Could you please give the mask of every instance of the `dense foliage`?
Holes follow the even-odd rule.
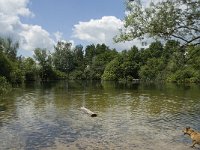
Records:
[[[151,1],[150,5],[145,5],[139,0],[135,0],[127,2],[127,15],[125,18],[125,23],[124,28],[121,33],[120,37],[116,38],[117,41],[123,41],[132,40],[136,38],[150,37],[168,39],[173,39],[181,41],[182,46],[186,46],[192,43],[192,44],[196,45],[200,44],[199,40],[200,38],[200,14],[199,10],[200,6],[200,0],[173,0]]]
[[[3,94],[5,94],[11,90],[11,86],[8,82],[5,77],[1,77],[0,75],[0,84],[1,82],[0,89],[0,95]]]
[[[58,42],[55,46],[55,50],[51,54],[47,49],[35,48],[33,58],[25,58],[21,56],[19,58],[17,55],[18,44],[8,39],[0,39],[1,44],[0,51],[0,65],[1,91],[5,91],[9,84],[20,84],[24,82],[35,81],[45,81],[65,79],[108,80],[112,80],[116,81],[120,80],[129,81],[134,81],[135,79],[143,81],[156,81],[179,82],[200,82],[200,46],[196,45],[190,45],[183,48],[179,42],[174,40],[169,40],[164,44],[158,41],[152,42],[148,48],[144,49],[139,49],[135,46],[128,50],[124,50],[120,52],[110,48],[104,44],[90,45],[86,46],[85,49],[80,45],[72,47],[71,43],[63,42]]]
[[[13,41],[9,38],[0,38],[0,94],[8,92],[12,84],[20,84],[31,81],[44,81],[64,79],[109,80],[115,80],[134,81],[135,79],[145,81],[189,82],[200,82],[200,28],[200,12],[199,14],[200,0],[167,0],[152,2],[145,6],[139,0],[131,1],[127,1],[127,2],[127,14],[124,21],[125,23],[120,36],[115,38],[115,42],[124,41],[129,41],[137,38],[142,39],[148,37],[155,38],[156,40],[150,44],[148,48],[144,49],[139,49],[133,45],[132,49],[127,49],[119,52],[115,49],[110,48],[104,44],[88,45],[84,49],[82,45],[78,45],[73,47],[71,43],[60,41],[55,45],[53,53],[46,49],[35,48],[33,58],[27,58],[17,55],[17,51],[19,47],[19,43]],[[161,42],[157,40],[162,38]]]

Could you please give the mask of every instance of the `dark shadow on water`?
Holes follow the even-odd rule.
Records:
[[[0,105],[0,113],[2,111],[6,111],[7,109],[8,108],[4,105]]]

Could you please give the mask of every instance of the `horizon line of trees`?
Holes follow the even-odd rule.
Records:
[[[200,0],[168,0],[157,2],[152,2],[147,6],[142,5],[141,1],[126,1],[126,11],[128,12],[124,19],[124,26],[120,31],[120,35],[113,38],[115,42],[128,41],[139,38],[140,39],[147,37],[164,40],[167,42],[164,44],[159,41],[152,42],[148,48],[139,50],[135,45],[130,49],[119,52],[115,49],[110,48],[104,44],[88,45],[84,50],[82,45],[77,45],[73,49],[71,43],[59,42],[55,45],[53,54],[46,49],[36,48],[34,51],[34,58],[25,58],[21,56],[17,57],[17,51],[19,47],[18,42],[14,42],[10,39],[0,38],[0,82],[5,88],[0,88],[3,91],[11,84],[21,83],[31,81],[44,81],[64,79],[98,80],[120,80],[131,81],[135,79],[139,79],[143,81],[155,81],[178,82],[189,82],[200,83],[200,77],[200,17],[199,12],[200,4]]]
[[[135,79],[139,79],[143,81],[156,81],[179,82],[191,82],[200,83],[200,46],[196,45],[189,45],[186,47],[182,47],[178,41],[172,40],[168,40],[164,45],[159,41],[152,42],[148,48],[139,50],[135,45],[130,49],[119,52],[115,49],[111,49],[107,46],[105,44],[89,45],[88,44],[84,50],[82,45],[77,45],[73,49],[71,43],[63,42],[59,41],[55,46],[52,54],[47,49],[35,48],[33,58],[30,57],[26,58],[21,56],[17,56],[17,51],[19,47],[19,44],[14,42],[10,39],[0,38],[0,80],[5,83],[6,87],[9,83],[16,84],[32,81],[45,81],[65,79],[92,80],[105,80],[120,81],[118,80],[132,81]]]

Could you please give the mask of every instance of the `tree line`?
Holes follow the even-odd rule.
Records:
[[[138,47],[134,46],[130,49],[119,52],[115,49],[110,48],[104,44],[100,44],[94,45],[95,44],[87,45],[84,50],[82,45],[77,45],[73,48],[71,43],[59,41],[55,46],[52,53],[46,49],[35,48],[33,58],[31,57],[26,58],[22,56],[17,56],[17,52],[19,44],[14,42],[10,39],[0,38],[0,76],[6,81],[13,84],[18,84],[31,81],[45,81],[65,79],[92,80],[109,80],[120,81],[118,80],[131,81],[138,79],[145,81],[157,81],[180,82],[200,82],[200,46],[194,45],[189,45],[186,47],[181,47],[181,44],[177,41],[173,40],[169,40],[164,44],[159,41],[152,42],[148,48],[144,49],[139,49]]]
[[[18,42],[14,42],[9,38],[0,38],[0,79],[1,85],[0,92],[3,91],[10,87],[10,84],[20,84],[24,82],[35,81],[45,81],[65,79],[94,80],[112,80],[117,81],[121,80],[128,81],[132,81],[136,79],[143,81],[189,82],[199,83],[200,81],[200,24],[200,15],[199,11],[200,5],[200,0],[166,0],[158,2],[152,2],[147,6],[143,6],[140,0],[135,1],[128,1],[126,6],[127,14],[124,20],[124,28],[120,30],[122,33],[114,38],[115,42],[128,41],[139,38],[141,39],[148,37],[157,39],[149,45],[149,48],[141,49],[133,45],[132,49],[127,49],[120,52],[115,49],[111,49],[106,44],[87,45],[84,49],[82,45],[76,45],[74,48],[71,43],[59,41],[55,46],[53,53],[46,49],[35,48],[33,57],[26,58],[22,56],[17,56],[17,51],[19,47]],[[161,43],[159,40],[166,41]]]

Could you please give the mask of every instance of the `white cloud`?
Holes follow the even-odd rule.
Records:
[[[75,25],[74,26],[73,33],[73,37],[75,37],[79,39],[87,41],[96,43],[101,42],[99,43],[104,43],[108,42],[108,38],[110,40],[117,33],[119,29],[123,24],[121,20],[116,18],[117,17],[111,16],[105,16],[100,19],[93,20],[93,19],[87,22],[79,22],[79,24]]]
[[[50,50],[52,50],[54,44],[55,44],[53,40],[50,38],[50,34],[40,26],[34,25],[32,25],[22,24],[22,31],[19,33],[20,37],[20,43],[22,44],[22,48],[28,50],[33,50],[38,47],[41,48],[46,48]]]
[[[135,45],[139,47],[141,47],[141,41],[137,40],[126,42],[119,43],[115,43],[112,38],[118,34],[119,34],[119,29],[122,28],[123,28],[123,21],[113,16],[105,16],[100,19],[95,19],[97,20],[91,19],[90,21],[86,22],[79,22],[79,24],[74,25],[73,31],[73,35],[72,36],[81,40],[86,41],[90,43],[96,43],[94,44],[100,43],[104,43],[109,46],[113,48],[115,48],[119,50],[128,49]]]
[[[63,33],[58,31],[54,33],[55,38],[57,42],[62,40],[63,38]]]
[[[4,15],[5,14],[0,13],[0,34],[4,34],[3,35],[7,33],[7,32],[11,33],[13,30],[13,25],[14,25],[19,21],[18,17],[12,16],[11,15],[8,19],[8,16]]]
[[[65,40],[63,37],[63,33],[59,31],[58,31],[53,34],[55,38],[56,43],[59,41],[61,41],[65,43],[71,43],[72,45],[71,44],[72,48],[75,48],[75,44],[74,40]]]
[[[20,49],[31,51],[38,47],[42,48],[46,48],[50,50],[52,50],[55,43],[56,42],[52,39],[50,34],[40,26],[38,25],[31,25],[22,23],[20,19],[21,16],[28,17],[33,17],[34,15],[27,7],[29,0],[0,0],[0,36],[6,37],[10,37],[17,41],[19,41],[20,45]]]
[[[34,16],[34,14],[27,8],[26,7],[29,1],[30,0],[0,0],[0,12],[6,15],[11,16],[15,15],[28,16]]]

